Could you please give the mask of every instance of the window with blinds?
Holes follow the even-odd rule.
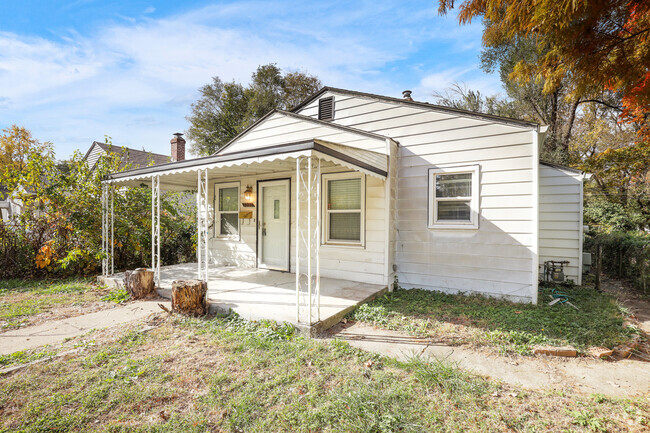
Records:
[[[438,169],[430,169],[429,224],[429,228],[478,228],[478,166],[470,166],[468,167],[461,167]]]
[[[358,174],[343,173],[324,176],[324,205],[325,239],[326,243],[363,244],[364,218],[363,208],[365,184],[363,176]]]
[[[239,183],[225,184],[215,186],[216,190],[215,219],[215,226],[217,230],[216,236],[221,237],[231,238],[239,236]]]

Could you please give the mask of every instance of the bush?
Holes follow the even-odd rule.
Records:
[[[627,280],[637,289],[647,295],[650,284],[650,234],[637,232],[619,232],[601,233],[595,232],[587,235],[585,239],[585,249],[591,252],[597,259],[597,251],[599,246],[601,253],[602,273],[608,276]]]
[[[8,223],[0,223],[0,278],[16,278],[97,274],[103,257],[102,244],[102,180],[106,174],[132,168],[131,164],[122,162],[128,160],[126,151],[112,153],[99,159],[93,167],[89,166],[81,153],[76,152],[70,161],[56,162],[51,144],[37,142],[25,129],[13,127],[5,130],[5,135],[0,136],[0,143],[9,143],[15,147],[17,142],[24,151],[24,163],[0,170],[0,184],[23,203],[23,211]],[[151,189],[143,185],[139,187],[114,189],[114,262],[116,270],[120,270],[151,265]],[[163,193],[161,197],[161,244],[162,262],[167,265],[185,262],[194,258],[196,229],[195,218],[195,203],[185,193]]]

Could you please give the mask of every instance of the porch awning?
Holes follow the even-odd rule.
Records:
[[[334,166],[343,166],[366,174],[384,179],[387,175],[388,167],[388,155],[316,139],[303,141],[244,151],[193,159],[146,167],[110,174],[105,179],[103,183],[122,186],[137,186],[151,183],[151,176],[160,176],[160,187],[165,190],[194,190],[197,185],[197,171],[207,169],[210,181],[249,175],[261,175],[295,170],[296,159],[303,156],[313,156],[321,159],[321,167]]]

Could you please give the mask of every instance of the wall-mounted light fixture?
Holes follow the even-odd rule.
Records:
[[[245,189],[244,194],[244,202],[241,204],[245,207],[254,207],[253,199],[254,197],[253,191],[253,187],[249,185]]]

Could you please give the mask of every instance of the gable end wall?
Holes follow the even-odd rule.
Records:
[[[355,96],[326,92],[322,97],[335,96],[334,122],[347,126],[390,137],[399,142],[397,165],[395,220],[394,260],[400,285],[405,288],[420,288],[450,292],[480,293],[525,302],[535,302],[537,287],[537,234],[535,222],[537,218],[537,161],[532,128],[512,126],[485,120]],[[436,230],[428,228],[428,169],[468,164],[480,164],[480,220],[478,230]],[[318,99],[300,109],[299,114],[317,118]]]

